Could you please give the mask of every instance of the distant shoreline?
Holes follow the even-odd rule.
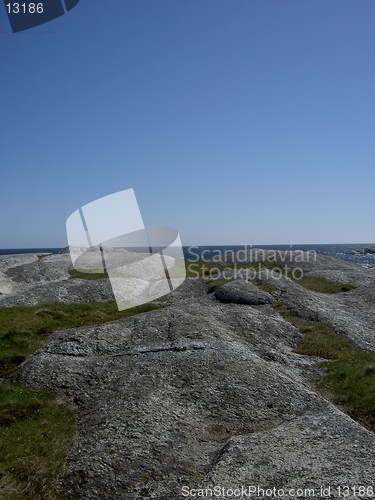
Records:
[[[20,254],[39,253],[47,253],[56,254],[63,248],[14,248],[10,249],[0,249],[0,256],[5,255],[16,255]]]
[[[337,258],[343,261],[360,265],[366,267],[375,268],[375,255],[371,254],[355,253],[356,250],[362,251],[367,247],[375,247],[374,243],[351,243],[349,244],[315,244],[271,245],[215,245],[199,246],[197,245],[183,246],[185,258],[195,260],[197,255],[204,255],[208,257],[218,250],[223,252],[231,250],[238,251],[247,248],[257,248],[281,250],[291,250],[314,251],[319,254]],[[40,247],[38,248],[26,248],[0,249],[0,256],[11,255],[19,255],[32,253],[35,254],[58,254],[63,248],[52,248]]]

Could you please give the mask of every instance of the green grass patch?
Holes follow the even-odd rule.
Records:
[[[292,274],[290,273],[287,275],[295,282],[299,284],[308,290],[323,293],[331,294],[345,292],[355,289],[355,286],[348,284],[343,284],[329,280],[325,278],[316,276],[303,276],[300,278],[293,278]]]
[[[257,280],[253,281],[254,284],[264,291],[271,294],[276,291],[276,288],[270,284],[264,282],[260,280]]]
[[[72,445],[76,427],[73,413],[62,399],[43,389],[34,389],[14,383],[2,382],[0,388],[0,498],[13,500],[56,499],[64,498],[54,488],[55,479],[62,469]],[[49,333],[60,329],[107,322],[156,309],[155,305],[147,304],[123,311],[119,311],[115,302],[110,303],[58,304],[29,307],[0,308],[0,376],[5,376],[16,370],[18,365],[45,343]]]
[[[64,464],[72,445],[75,432],[75,420],[72,412],[62,400],[46,390],[28,388],[15,383],[1,382],[0,387],[0,497],[12,500],[35,499],[55,499],[64,498],[54,490],[54,481]],[[16,370],[20,363],[32,354],[45,343],[49,333],[60,329],[107,322],[156,309],[155,305],[147,304],[123,311],[119,311],[115,303],[56,304],[31,307],[0,308],[0,376],[5,376]]]
[[[236,263],[236,268],[237,270],[244,269],[253,269],[259,272],[266,269],[271,270],[281,270],[282,268],[277,262],[273,261],[268,261],[264,260],[266,261],[259,261],[247,263]]]
[[[328,359],[336,359],[339,357],[349,355],[353,352],[353,348],[351,342],[344,337],[337,335],[330,325],[320,322],[307,320],[301,317],[295,312],[282,303],[278,303],[274,307],[282,316],[287,321],[295,326],[304,336],[295,348],[294,352],[305,355],[313,355]]]
[[[205,278],[211,275],[215,279],[221,272],[225,268],[219,264],[212,261],[196,260],[185,260],[186,277],[191,278]]]
[[[245,270],[254,270],[258,272],[262,271],[264,269],[273,269],[277,268],[277,263],[270,261],[261,261],[246,263],[238,263],[226,262],[228,263],[200,260],[185,260],[186,277],[191,278],[201,278],[207,281],[208,293],[213,293],[218,288],[233,280],[232,279],[223,277],[223,273],[231,269],[236,271]],[[260,281],[255,282],[266,291],[274,291],[275,288]]]
[[[45,343],[48,336],[53,331],[66,328],[78,327],[91,324],[98,324],[130,316],[158,308],[158,305],[146,304],[122,311],[119,311],[115,302],[101,303],[71,304],[58,304],[29,307],[17,307],[0,309],[0,376],[5,376],[12,372],[28,357]]]
[[[221,278],[223,279],[209,280],[207,283],[207,293],[211,293],[215,292],[218,288],[232,281],[232,280]]]
[[[76,427],[74,415],[68,406],[61,398],[57,397],[47,390],[24,387],[15,383],[1,383],[0,388],[0,484],[1,498],[12,500],[31,499],[58,499],[63,497],[56,492],[54,485],[55,479],[62,469],[73,443]]]
[[[326,362],[321,365],[326,370],[326,375],[317,382],[317,386],[323,394],[327,395],[337,405],[341,407],[353,418],[373,431],[375,431],[375,354],[355,350],[351,356],[343,357],[333,362]]]
[[[305,320],[284,304],[280,303],[274,307],[283,317],[287,321],[294,325],[304,336],[293,351],[305,355],[316,355],[331,360],[318,364],[324,369],[326,374],[316,382],[316,386],[322,394],[331,399],[333,403],[340,407],[353,418],[371,430],[375,432],[375,353],[365,352],[355,349],[349,340],[335,333],[333,329],[327,324]]]
[[[71,278],[76,279],[93,280],[104,279],[108,279],[108,275],[107,273],[99,272],[81,272],[73,268],[69,270],[69,274]]]
[[[234,263],[230,262],[224,263],[223,262],[219,263],[213,261],[193,260],[185,260],[186,276],[190,278],[201,278],[211,280],[221,279],[221,273],[231,269],[237,271],[251,269],[259,272],[265,269],[279,269],[277,263],[270,261],[261,261],[246,263]]]

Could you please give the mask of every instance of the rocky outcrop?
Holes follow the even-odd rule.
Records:
[[[340,271],[315,270],[312,274],[321,276],[340,282],[353,284],[357,287],[351,291],[333,294],[319,293],[307,290],[287,277],[281,276],[276,279],[270,271],[265,270],[259,275],[264,281],[276,289],[272,295],[275,299],[281,300],[300,315],[306,319],[330,324],[336,332],[350,339],[357,348],[375,352],[375,271],[359,268],[359,271],[355,269],[351,275]]]
[[[114,301],[113,293],[108,279],[92,280],[71,279],[57,282],[38,283],[36,286],[31,286],[16,293],[4,295],[0,297],[0,307],[30,306],[34,306],[42,304],[59,303],[63,304],[93,302],[107,302]]]
[[[71,260],[69,255],[47,255],[43,257],[39,256],[36,261],[24,263],[10,267],[5,272],[14,282],[22,284],[30,284],[43,283],[47,282],[65,280],[69,278],[68,270],[71,268]]]
[[[0,294],[9,294],[15,292],[21,288],[19,284],[13,280],[11,276],[7,273],[14,267],[27,264],[32,264],[38,261],[38,254],[21,254],[19,255],[6,255],[0,257]]]
[[[72,499],[143,498],[172,499],[182,498],[182,487],[194,488],[217,485],[233,488],[241,484],[279,485],[284,487],[330,485],[341,485],[344,478],[349,483],[370,484],[373,477],[375,436],[343,414],[309,387],[308,379],[314,360],[294,354],[292,350],[300,334],[267,305],[258,307],[218,303],[212,296],[177,304],[125,320],[100,326],[69,330],[54,334],[47,345],[31,358],[17,374],[17,379],[29,384],[47,386],[73,401],[80,432],[59,487]],[[355,443],[354,452],[348,453]]]
[[[220,302],[253,305],[259,305],[268,304],[275,301],[271,295],[263,291],[255,285],[250,282],[246,282],[245,280],[236,280],[220,287],[215,291],[214,295]]]
[[[47,255],[42,257],[36,254],[26,254],[19,256],[6,256],[0,258],[0,289],[3,293],[0,297],[0,307],[29,306],[52,303],[73,303],[96,302],[105,302],[114,300],[113,292],[108,279],[93,280],[71,279],[69,271],[72,267],[70,255]]]
[[[256,277],[273,286],[271,295],[242,280],[226,284],[213,294],[206,294],[206,286],[202,280],[188,280],[178,289],[157,301],[163,308],[111,323],[56,332],[43,347],[21,367],[14,378],[27,384],[47,387],[68,398],[77,416],[78,436],[58,488],[70,499],[144,499],[177,500],[189,489],[221,487],[228,488],[256,485],[265,488],[285,489],[288,498],[287,489],[331,487],[332,498],[338,498],[336,487],[346,485],[372,485],[375,472],[375,435],[351,419],[314,390],[311,380],[317,376],[317,358],[307,357],[292,352],[302,333],[281,318],[272,306],[272,302],[280,299],[307,318],[325,321],[364,349],[374,350],[374,324],[375,275],[368,270],[324,258],[318,266],[307,262],[305,272],[320,274],[357,285],[356,289],[336,295],[327,295],[307,291],[285,276],[277,278],[268,271],[261,271]],[[46,300],[41,288],[48,287],[51,301],[56,301],[58,287],[75,282],[75,296],[69,288],[71,300],[85,297],[85,286],[92,286],[91,294],[99,293],[103,286],[102,281],[63,280],[43,283],[37,284],[0,299],[0,305],[12,306],[10,301],[33,302]]]
[[[362,255],[371,254],[375,254],[375,247],[365,247],[367,248],[360,249],[356,249],[349,251],[349,254],[356,255]]]

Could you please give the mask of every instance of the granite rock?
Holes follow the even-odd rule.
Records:
[[[188,279],[181,287],[155,302],[164,307],[128,318],[100,325],[69,329],[52,334],[47,343],[22,365],[12,378],[28,385],[48,387],[69,401],[77,417],[78,430],[75,443],[57,487],[69,499],[148,499],[173,500],[184,498],[183,492],[215,487],[234,488],[259,485],[264,488],[332,488],[331,498],[338,498],[337,487],[345,485],[372,485],[375,474],[375,435],[347,416],[315,390],[312,381],[319,373],[318,358],[298,355],[293,350],[301,336],[300,332],[282,318],[271,304],[280,299],[306,318],[327,322],[363,349],[374,350],[374,327],[375,274],[371,270],[324,258],[313,264],[307,260],[301,264],[305,272],[356,285],[355,290],[333,295],[310,292],[286,276],[275,277],[268,270],[258,273],[257,278],[272,286],[270,295],[244,280],[228,283],[210,295],[203,280]],[[55,302],[83,302],[87,300],[113,300],[108,281],[64,279],[63,255],[44,261],[52,265],[49,271],[37,265],[37,260],[0,262],[0,273],[14,284],[14,289],[0,297],[0,307]],[[47,275],[31,281],[38,269]]]
[[[229,302],[238,304],[257,305],[261,305],[273,302],[276,300],[268,293],[263,291],[251,282],[248,282],[244,280],[235,280],[237,281],[230,282],[218,288],[214,293],[215,297],[221,302],[227,303]]]

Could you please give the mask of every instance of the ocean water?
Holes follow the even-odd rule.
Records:
[[[3,255],[19,254],[36,253],[50,253],[54,254],[58,253],[61,249],[62,248],[26,248],[20,249],[14,248],[16,249],[0,249],[0,256]]]
[[[184,252],[185,258],[196,259],[202,256],[209,258],[215,255],[218,251],[223,253],[227,251],[238,251],[247,248],[259,248],[281,250],[291,250],[314,251],[320,254],[335,257],[344,261],[367,267],[375,267],[375,254],[360,254],[352,253],[356,250],[362,250],[367,247],[375,247],[374,243],[362,243],[358,244],[328,244],[308,245],[304,244],[298,245],[246,245],[205,246],[184,246]],[[30,248],[26,249],[0,249],[0,255],[35,253],[48,253],[57,254],[61,249],[59,248]]]
[[[247,248],[258,248],[280,250],[291,250],[314,251],[318,254],[320,254],[334,257],[344,261],[367,267],[375,267],[375,254],[359,254],[353,253],[357,250],[361,251],[369,247],[375,247],[375,243],[359,244],[328,244],[308,245],[304,244],[298,245],[257,245],[211,246],[196,246],[184,247],[185,258],[197,259],[197,255],[208,258],[213,257],[218,251],[223,253],[226,251],[238,251]]]

